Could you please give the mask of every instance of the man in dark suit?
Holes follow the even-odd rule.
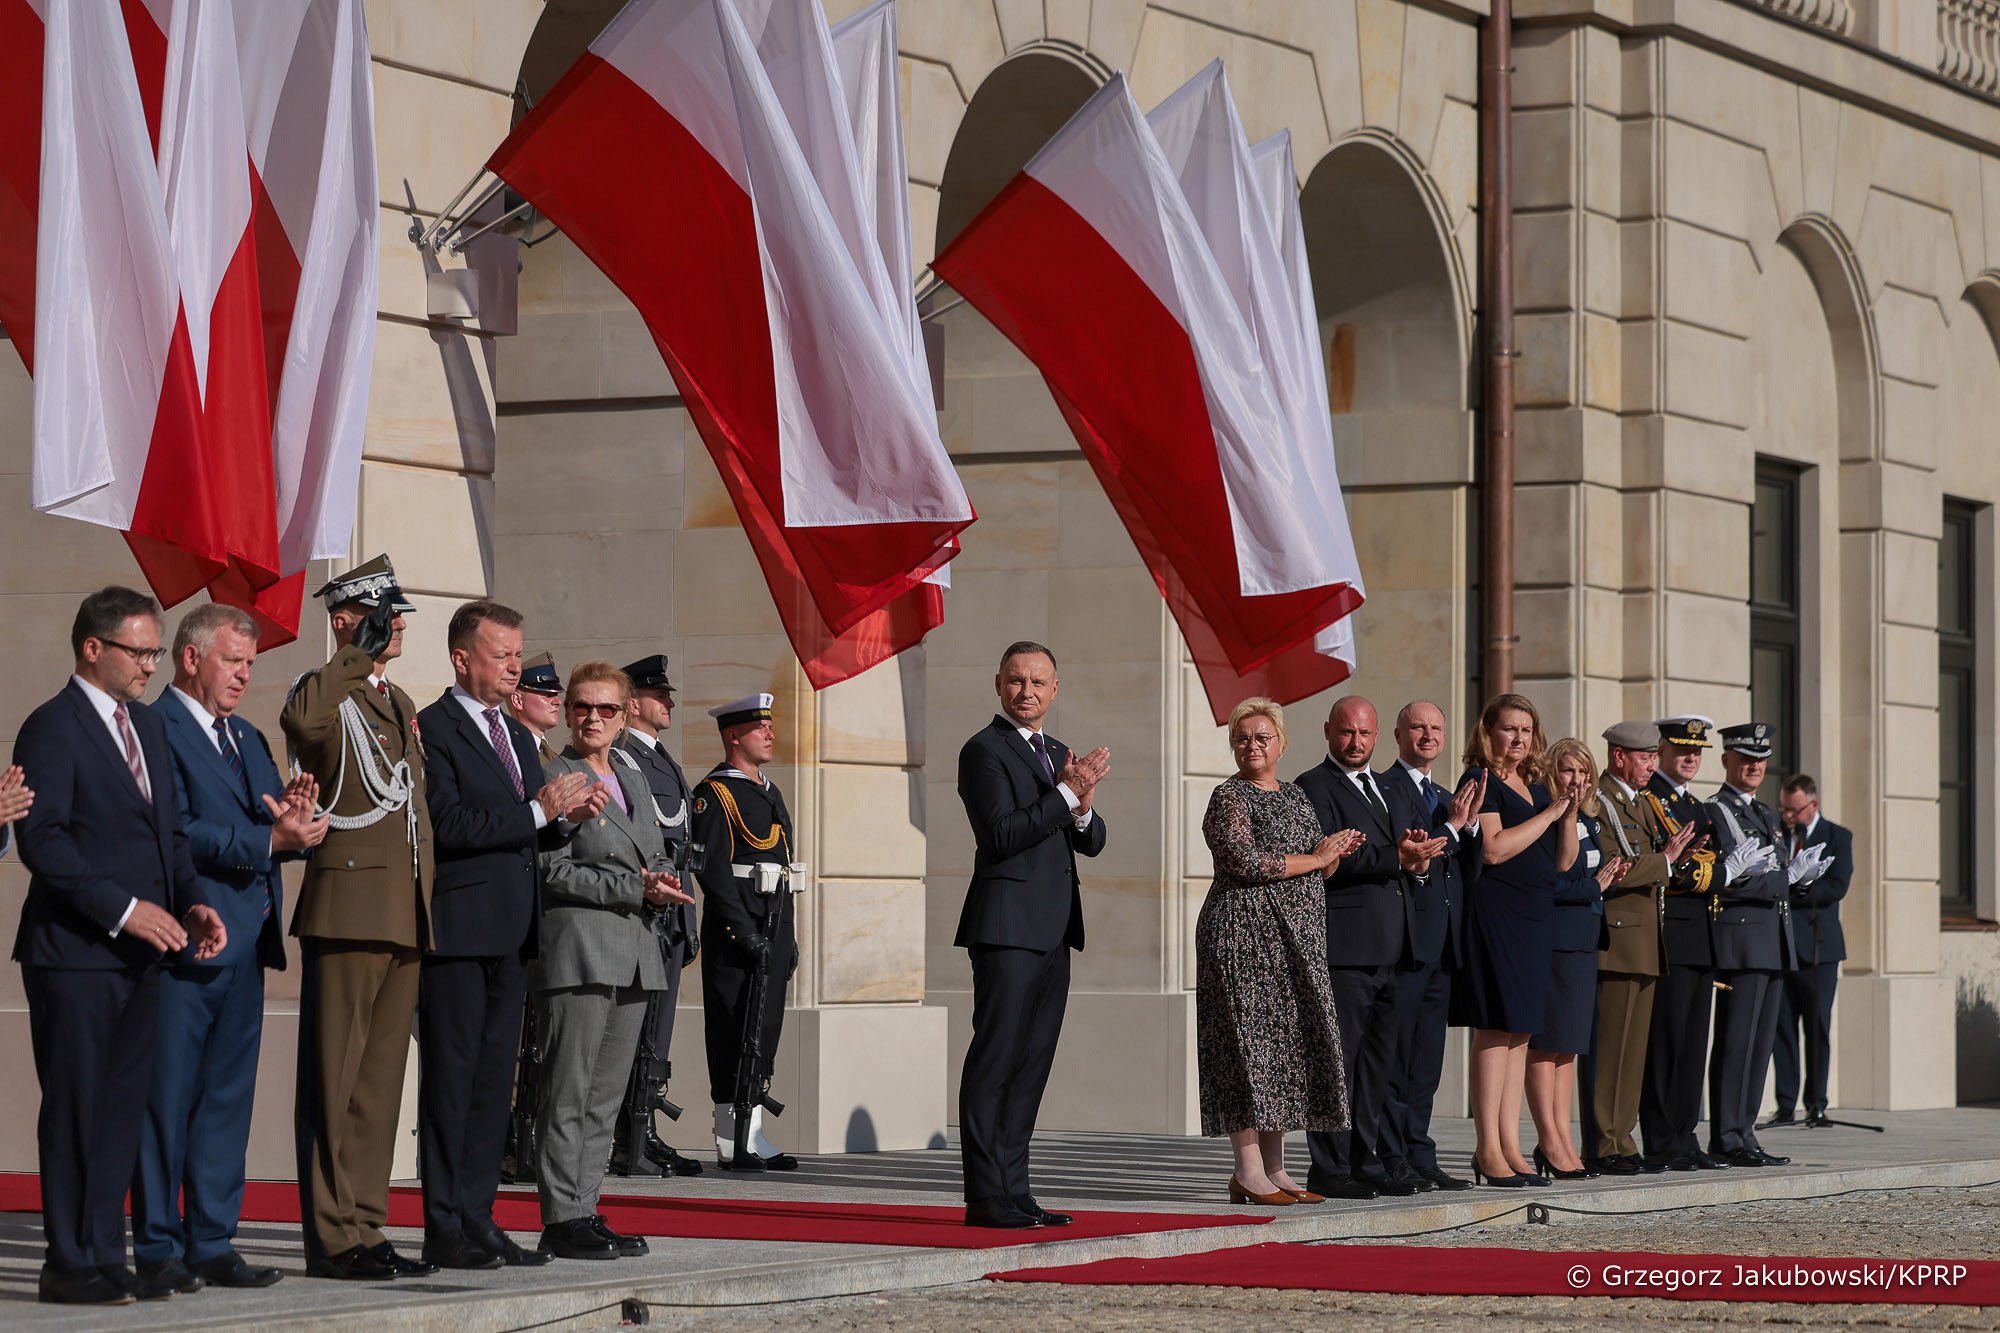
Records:
[[[126,1265],[124,1199],[133,1177],[156,1052],[160,958],[190,946],[197,963],[217,957],[229,942],[224,921],[207,901],[192,861],[171,786],[173,763],[164,724],[139,701],[162,655],[160,611],[152,597],[110,586],[83,600],[71,629],[76,672],[62,691],[28,716],[18,732],[14,754],[37,798],[20,825],[21,856],[31,875],[12,955],[22,966],[34,1060],[42,1091],[37,1133],[46,1253],[38,1284],[41,1301],[104,1305],[170,1297],[177,1287],[164,1279],[142,1280]]]
[[[646,918],[660,946],[668,980],[666,990],[649,992],[647,1016],[615,1135],[610,1172],[619,1175],[700,1175],[701,1164],[671,1149],[659,1136],[653,1115],[656,1099],[664,1098],[671,1071],[669,1055],[683,971],[692,963],[698,950],[698,922],[695,906],[690,901],[647,910]],[[664,734],[671,726],[675,703],[666,654],[652,654],[623,668],[634,684],[625,726],[614,749],[631,760],[645,780],[664,825],[669,857],[687,840],[689,787],[681,766],[665,747]]]
[[[1430,770],[1446,744],[1446,721],[1441,709],[1428,701],[1415,701],[1399,710],[1394,734],[1398,750],[1397,762],[1377,776],[1386,789],[1406,783],[1430,835],[1445,838],[1447,847],[1431,860],[1417,917],[1420,937],[1410,951],[1418,959],[1435,954],[1436,960],[1398,972],[1397,1012],[1400,1020],[1391,1085],[1385,1102],[1384,1139],[1394,1157],[1386,1163],[1388,1179],[1404,1178],[1413,1170],[1428,1186],[1448,1190],[1469,1189],[1472,1183],[1441,1170],[1428,1128],[1444,1062],[1451,980],[1463,957],[1463,916],[1467,892],[1482,863],[1477,837],[1485,787],[1483,772],[1452,794],[1435,783]]]
[[[1790,895],[1781,835],[1775,814],[1754,797],[1771,753],[1774,730],[1769,724],[1753,722],[1721,730],[1725,784],[1708,803],[1717,852],[1720,910],[1714,917],[1714,944],[1717,974],[1726,987],[1716,999],[1716,1032],[1709,1063],[1710,1154],[1741,1168],[1783,1165],[1790,1159],[1764,1152],[1755,1135],[1755,1119],[1775,1041],[1782,974],[1797,966],[1789,914]]]
[[[492,1216],[509,1118],[528,962],[534,955],[540,904],[539,848],[557,845],[560,819],[584,801],[589,778],[572,772],[543,784],[534,735],[499,708],[518,682],[522,656],[521,614],[495,602],[479,600],[461,606],[450,621],[447,638],[456,684],[417,716],[426,756],[428,810],[437,841],[431,951],[422,958],[417,1016],[420,1066],[419,1157],[423,1183],[426,1262],[457,1269],[542,1265],[554,1256],[522,1248],[497,1227]],[[587,814],[593,819],[608,794],[598,786]]]
[[[1824,1127],[1827,1123],[1830,1028],[1840,963],[1846,956],[1839,909],[1850,885],[1854,867],[1852,832],[1822,816],[1813,777],[1796,773],[1782,784],[1779,812],[1784,829],[1791,896],[1791,924],[1799,968],[1783,975],[1775,1053],[1776,1124],[1792,1121],[1800,1092],[1799,1026],[1804,1028],[1804,1108],[1808,1127]],[[1806,851],[1821,847],[1820,859],[1808,869]]]
[[[264,970],[284,970],[281,863],[299,859],[326,836],[328,821],[314,815],[318,784],[308,775],[284,785],[263,734],[235,714],[250,681],[260,633],[254,619],[236,607],[210,602],[185,615],[174,637],[175,680],[153,709],[166,726],[181,817],[202,891],[224,920],[230,943],[223,952],[201,963],[176,956],[160,978],[159,1048],[132,1195],[134,1249],[141,1278],[167,1277],[182,1292],[202,1286],[264,1287],[281,1279],[279,1269],[250,1266],[232,1246],[239,1220],[264,1012]]]
[[[1093,807],[1095,789],[1109,771],[1109,752],[1104,746],[1080,757],[1042,731],[1060,686],[1053,652],[1038,643],[1020,640],[1005,650],[994,682],[1002,713],[960,749],[957,786],[976,842],[974,868],[954,943],[969,950],[973,975],[973,1035],[962,1070],[959,1099],[967,1225],[1015,1228],[1068,1224],[1068,1215],[1044,1211],[1032,1196],[1029,1177],[1030,1140],[1056,1049],[1067,999],[1071,951],[1084,948],[1084,929],[1076,855],[1097,856],[1107,843],[1106,823]]]
[[[1343,1050],[1347,1058],[1352,1126],[1346,1133],[1308,1133],[1312,1162],[1307,1188],[1328,1197],[1367,1199],[1383,1193],[1409,1196],[1434,1185],[1407,1164],[1392,1174],[1395,1155],[1384,1120],[1396,1074],[1398,1040],[1405,1027],[1402,1002],[1418,1000],[1424,987],[1404,977],[1438,963],[1447,932],[1449,906],[1431,901],[1430,861],[1446,849],[1449,839],[1431,834],[1432,817],[1408,782],[1379,783],[1369,767],[1378,730],[1377,712],[1365,698],[1350,695],[1334,703],[1324,728],[1330,756],[1298,780],[1315,807],[1324,833],[1357,828],[1367,839],[1326,879],[1328,958]]]

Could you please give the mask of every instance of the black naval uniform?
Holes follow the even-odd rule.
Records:
[[[1775,1042],[1783,973],[1797,968],[1789,911],[1790,896],[1776,814],[1753,797],[1725,785],[1710,804],[1718,867],[1740,840],[1767,843],[1778,853],[1777,868],[1752,874],[1720,889],[1722,908],[1713,925],[1717,977],[1730,989],[1720,992],[1716,1004],[1716,1035],[1709,1065],[1710,1151],[1742,1165],[1763,1154],[1753,1128]]]
[[[699,927],[705,1040],[713,1104],[734,1103],[746,1001],[758,963],[756,953],[768,904],[755,890],[754,870],[739,876],[735,869],[773,861],[783,866],[795,861],[792,823],[780,789],[768,780],[754,781],[735,769],[720,765],[695,789],[690,818],[690,838],[704,849],[699,877],[704,903]],[[765,998],[760,1074],[771,1075],[783,1021],[786,984],[797,967],[793,896],[782,883],[777,898],[778,917],[769,942],[769,983]]]
[[[1710,895],[1671,891],[1664,896],[1662,930],[1668,965],[1656,984],[1640,1105],[1640,1125],[1647,1157],[1654,1162],[1707,1163],[1696,1133],[1702,1114],[1702,1089],[1716,979]],[[1677,824],[1692,824],[1712,837],[1703,803],[1686,788],[1678,788],[1664,774],[1656,771],[1645,790],[1658,797]]]

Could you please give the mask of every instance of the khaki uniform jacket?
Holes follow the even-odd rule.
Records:
[[[407,758],[411,765],[418,840],[413,853],[405,811],[395,810],[368,827],[345,831],[331,829],[308,863],[291,927],[294,936],[391,944],[411,948],[428,948],[434,847],[424,783],[423,753],[416,723],[417,709],[407,694],[392,684],[387,699],[367,683],[374,662],[356,648],[340,649],[326,667],[302,678],[283,710],[280,723],[300,767],[318,780],[322,804],[340,795],[332,814],[358,816],[374,808],[361,782],[359,765],[377,763],[373,755],[347,754],[343,782],[342,753],[350,747],[337,711],[341,702],[352,695],[391,765]]]
[[[1664,840],[1656,814],[1642,796],[1628,800],[1617,780],[1607,772],[1597,780],[1604,825],[1599,847],[1604,857],[1621,856],[1628,845],[1636,855],[1628,873],[1604,898],[1608,944],[1598,958],[1599,971],[1644,976],[1663,975],[1667,962],[1662,925],[1670,868],[1664,856],[1652,849]]]

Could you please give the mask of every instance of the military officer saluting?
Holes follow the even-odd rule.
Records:
[[[422,952],[428,945],[433,846],[414,703],[385,674],[402,649],[404,617],[412,612],[386,556],[379,556],[320,588],[337,650],[326,666],[299,678],[280,718],[296,763],[316,779],[331,827],[307,865],[291,929],[303,945],[296,1112],[300,1203],[309,1275],[340,1279],[385,1279],[434,1273],[436,1267],[399,1255],[382,1233]]]
[[[1776,814],[1755,798],[1772,751],[1773,727],[1755,722],[1721,730],[1725,784],[1708,805],[1718,859],[1719,909],[1713,922],[1717,974],[1725,987],[1716,1001],[1716,1034],[1709,1065],[1711,1141],[1708,1151],[1735,1166],[1783,1165],[1788,1159],[1764,1152],[1756,1139],[1754,1123],[1775,1041],[1783,973],[1797,967],[1789,911],[1789,886]]]
[[[737,1099],[753,1100],[760,1089],[738,1087],[746,1017],[759,967],[768,969],[754,1082],[769,1079],[782,1026],[785,985],[797,966],[793,898],[806,869],[796,863],[792,823],[781,792],[762,772],[775,756],[770,693],[752,695],[709,710],[721,733],[725,757],[696,788],[691,808],[691,839],[703,850],[699,876],[704,902],[700,931],[705,1036],[719,1165],[730,1170],[792,1170],[797,1159],[779,1152],[762,1133],[762,1107],[749,1109],[749,1157],[734,1161]]]

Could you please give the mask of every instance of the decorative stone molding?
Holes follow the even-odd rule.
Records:
[[[1753,0],[1758,6],[1805,24],[1843,35],[1849,31],[1853,12],[1847,0]]]
[[[1939,0],[1938,14],[1940,49],[1938,70],[1947,78],[1988,95],[2000,95],[2000,0]]]

